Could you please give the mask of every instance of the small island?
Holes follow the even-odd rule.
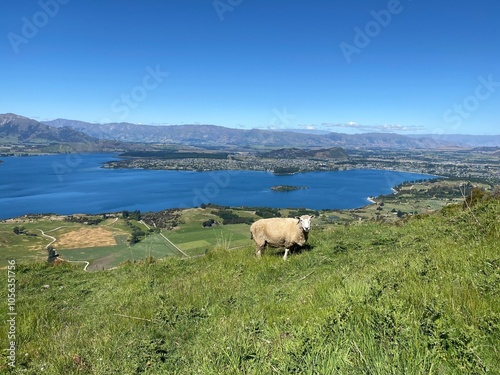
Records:
[[[271,187],[271,190],[281,192],[287,192],[297,190],[309,189],[308,188],[307,186],[301,186],[283,185],[279,185]]]

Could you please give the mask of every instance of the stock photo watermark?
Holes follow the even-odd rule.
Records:
[[[455,130],[459,129],[462,124],[463,120],[467,119],[476,111],[480,108],[481,103],[491,98],[491,97],[497,90],[500,86],[500,81],[495,81],[492,74],[489,74],[487,78],[480,76],[477,79],[478,83],[473,93],[464,98],[461,102],[453,104],[452,108],[450,108],[443,113],[443,119],[445,122],[453,124],[451,129]]]
[[[70,173],[74,172],[77,167],[81,164],[83,159],[80,154],[68,154],[65,158],[64,163],[59,161],[52,161],[52,169],[56,176],[59,182],[63,182],[64,179],[63,176]]]
[[[286,127],[291,125],[293,121],[297,116],[294,114],[288,113],[286,107],[282,107],[284,108],[280,111],[279,109],[275,108],[272,111],[274,115],[271,119],[268,125],[272,128],[281,128]]]
[[[61,6],[68,4],[71,0],[41,0],[37,3],[40,9],[34,13],[29,17],[24,16],[20,19],[22,23],[20,33],[10,32],[6,35],[13,49],[16,54],[20,52],[20,46],[24,44],[28,44],[30,40],[31,40],[38,35],[39,31],[47,25],[51,19],[55,17],[59,13]]]
[[[16,343],[17,323],[16,319],[17,315],[16,306],[16,261],[13,259],[8,260],[7,273],[7,287],[8,291],[7,300],[7,314],[6,318],[7,326],[7,347],[5,351],[7,352],[8,366],[12,368],[16,367]]]
[[[155,68],[149,66],[145,67],[146,73],[142,79],[141,84],[137,85],[130,90],[130,92],[123,94],[117,99],[112,102],[111,109],[114,113],[120,114],[120,119],[123,120],[128,117],[131,111],[139,106],[140,103],[147,99],[148,93],[159,87],[159,86],[169,74],[169,73],[162,71],[158,63]]]
[[[148,93],[158,88],[163,81],[168,77],[169,73],[162,71],[158,63],[154,68],[150,66],[145,67],[146,74],[143,77],[140,84],[136,85],[127,93],[121,94],[119,98],[115,99],[111,104],[111,110],[115,113],[120,114],[120,119],[123,120],[130,115],[131,111],[138,108],[139,104],[148,98]],[[65,175],[75,172],[82,162],[82,150],[80,149],[78,153],[72,154],[68,154],[63,161],[53,161],[51,166],[53,171],[59,182],[63,182]],[[111,120],[103,119],[101,123],[111,122]],[[107,138],[102,134],[97,138],[104,139]]]
[[[218,196],[219,196],[224,188],[228,187],[231,181],[231,174],[227,171],[221,171],[219,172],[214,172],[210,173],[210,177],[212,181],[207,182],[202,189],[194,188],[192,191],[194,195],[192,201],[192,207],[198,207],[205,204],[213,203],[213,200]],[[232,171],[233,175],[238,173],[238,171]]]
[[[228,12],[233,12],[237,6],[238,6],[244,1],[242,0],[214,0],[212,3],[213,7],[217,14],[220,20],[220,21],[224,21],[225,17],[224,14]]]
[[[366,48],[372,41],[375,38],[387,27],[388,27],[392,20],[394,15],[400,14],[404,9],[404,7],[400,0],[389,0],[387,4],[386,8],[378,11],[372,10],[370,12],[372,19],[369,21],[361,28],[357,26],[354,27],[354,35],[352,43],[348,43],[344,41],[339,44],[339,47],[347,63],[351,63],[353,54],[360,54],[364,48]]]

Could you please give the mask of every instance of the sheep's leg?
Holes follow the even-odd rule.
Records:
[[[259,258],[261,258],[262,252],[264,249],[266,245],[265,242],[264,244],[260,246],[258,245],[256,248],[256,256]]]
[[[287,260],[287,256],[289,251],[289,248],[285,248],[285,253],[283,257],[283,260]]]

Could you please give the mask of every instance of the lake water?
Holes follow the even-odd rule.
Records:
[[[203,203],[213,203],[230,206],[257,206],[323,209],[344,209],[361,207],[369,203],[367,197],[391,193],[391,188],[403,182],[433,178],[435,176],[394,171],[372,170],[356,170],[333,172],[315,172],[278,176],[268,172],[250,171],[220,171],[204,172],[182,171],[163,171],[132,169],[101,169],[102,162],[117,159],[114,154],[80,154],[21,157],[3,157],[0,166],[0,218],[4,219],[31,213],[55,213],[59,214],[116,212],[124,210],[157,211],[169,208],[181,208],[196,207]],[[276,192],[269,189],[276,185],[305,186],[309,188],[288,192]]]

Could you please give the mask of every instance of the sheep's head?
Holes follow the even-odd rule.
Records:
[[[301,226],[304,232],[308,232],[310,230],[311,224],[311,219],[315,218],[314,217],[314,215],[311,216],[307,215],[303,215],[301,216],[296,218]]]

